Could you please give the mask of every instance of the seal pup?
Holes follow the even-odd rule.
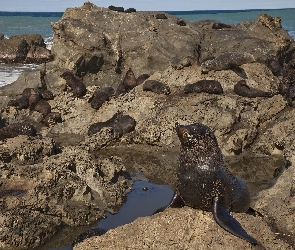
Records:
[[[60,77],[66,80],[66,85],[68,86],[75,97],[81,97],[85,95],[86,93],[86,87],[82,80],[77,76],[73,74],[73,73],[69,71],[65,71],[64,73],[60,75]]]
[[[7,104],[7,106],[11,106],[18,107],[20,109],[27,109],[29,107],[29,103],[28,98],[22,96],[22,97],[15,99],[10,100]]]
[[[289,106],[293,106],[293,104],[292,102],[295,98],[295,59],[294,59],[289,62],[285,73],[282,80],[280,81],[278,89],[279,92],[284,98],[287,102]]]
[[[13,138],[19,135],[36,136],[36,129],[33,125],[26,123],[14,123],[0,129],[0,140],[3,140],[9,138]]]
[[[271,92],[267,92],[254,88],[249,87],[246,82],[245,80],[241,80],[237,82],[238,83],[234,85],[234,92],[238,95],[245,97],[253,98],[258,97],[266,97],[270,98],[274,96],[275,95]]]
[[[231,28],[231,25],[223,24],[225,23],[221,23],[217,22],[219,23],[213,23],[212,28],[213,29],[220,29],[227,28]]]
[[[242,179],[236,177],[229,173],[224,163],[222,155],[218,145],[216,137],[209,127],[198,123],[187,125],[181,125],[176,122],[176,131],[181,143],[181,147],[178,162],[178,179],[176,193],[171,202],[168,206],[173,207],[177,207],[184,205],[200,209],[206,211],[211,211],[216,222],[223,228],[234,235],[250,242],[251,244],[256,245],[257,241],[244,230],[238,221],[231,216],[230,211],[239,212],[245,212],[249,209],[250,203],[250,197],[249,192],[245,183]]]
[[[135,87],[137,86],[137,80],[131,68],[129,68],[124,77],[123,81],[121,81],[116,90],[115,95],[116,99],[119,95],[124,94],[125,94]]]
[[[169,86],[161,82],[154,80],[146,80],[143,85],[143,91],[151,91],[158,94],[163,94],[168,95],[170,94],[170,90]]]
[[[92,108],[97,109],[98,109],[102,106],[104,102],[109,101],[111,96],[114,94],[115,90],[111,87],[104,87],[100,89],[99,89],[94,92],[92,96],[88,101],[89,102],[90,102]]]
[[[230,52],[226,52],[218,56],[213,59],[204,61],[201,65],[202,71],[202,73],[207,73],[211,70],[219,71],[222,70],[230,69],[234,69],[244,64],[254,62],[255,60],[253,55],[249,53]]]
[[[223,89],[221,85],[218,81],[214,80],[201,80],[191,84],[187,84],[184,89],[184,92],[185,94],[190,93],[195,93],[193,92],[199,93],[203,92],[211,94],[221,94],[223,93]]]

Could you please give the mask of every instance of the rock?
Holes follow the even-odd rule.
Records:
[[[229,158],[228,167],[248,182],[252,194],[251,205],[257,211],[256,216],[234,214],[247,230],[268,249],[293,248],[285,242],[293,242],[293,212],[294,139],[294,111],[277,91],[282,79],[280,72],[295,56],[295,45],[290,36],[280,27],[278,19],[263,15],[255,21],[244,22],[227,29],[212,29],[212,24],[219,21],[209,20],[192,23],[187,22],[185,27],[178,25],[176,18],[168,14],[165,20],[155,19],[156,12],[144,12],[124,13],[98,7],[88,1],[80,8],[68,8],[59,22],[52,24],[54,31],[53,53],[56,60],[40,65],[36,71],[23,73],[16,82],[0,89],[0,127],[15,123],[32,122],[39,134],[35,137],[20,136],[0,142],[0,197],[1,215],[0,248],[9,249],[30,249],[39,245],[65,225],[75,226],[91,223],[102,217],[105,211],[116,212],[123,202],[131,182],[127,179],[128,173],[142,173],[158,183],[165,183],[174,187],[176,180],[176,166],[179,143],[174,128],[174,123],[188,124],[197,122],[208,126],[214,131],[223,154]],[[145,244],[151,248],[170,249],[211,247],[219,250],[222,243],[223,249],[250,248],[247,243],[228,234],[213,222],[211,215],[184,207],[180,209],[169,209],[163,213],[139,219],[133,223],[110,231],[100,238],[89,239],[85,242],[101,242],[111,249],[115,240],[118,246],[140,248]],[[48,100],[53,117],[44,118],[47,127],[39,125],[43,118],[39,112],[6,105],[10,100],[19,98],[25,88],[42,88],[52,91],[54,98]],[[202,74],[201,63],[227,53],[242,53],[251,53],[256,60],[239,65],[243,75],[226,68]],[[124,94],[108,100],[97,110],[92,108],[88,101],[99,88],[110,87],[116,89],[128,68],[132,68],[131,81],[135,85]],[[96,134],[86,136],[91,124],[100,124],[108,120],[118,111],[125,115],[134,130],[124,134],[124,130],[118,129],[114,136],[115,122],[109,127],[100,128]],[[74,73],[86,85],[85,96],[78,98],[64,91],[65,82],[59,75],[68,70]],[[223,89],[223,95],[203,93],[183,94],[185,86],[199,81],[218,81]],[[258,97],[254,99],[236,95],[233,86],[244,78],[251,87],[276,94],[270,98]],[[149,91],[143,91],[143,84],[147,79],[169,85],[170,95],[158,95]],[[273,227],[277,234],[271,233],[269,226]],[[283,240],[276,239],[276,234]]]
[[[49,50],[47,50],[43,39],[40,35],[36,34],[29,34],[27,35],[20,35],[12,36],[8,39],[0,40],[0,62],[5,63],[41,63],[51,61],[53,58]]]
[[[0,33],[0,41],[4,39],[4,34]]]
[[[250,244],[240,239],[237,239],[218,226],[210,213],[192,209],[187,207],[179,209],[172,209],[170,208],[163,212],[152,216],[139,218],[133,222],[108,231],[106,234],[96,237],[92,237],[74,246],[74,250],[91,249],[97,249],[97,247],[104,249],[123,249],[127,248],[134,249],[141,249],[145,248],[154,249],[235,249],[248,249],[252,248]],[[270,227],[260,218],[243,214],[238,214],[234,213],[234,217],[238,219],[246,228],[249,233],[259,240],[259,246],[255,247],[258,249],[276,249],[280,248],[287,249],[292,246],[276,238]]]

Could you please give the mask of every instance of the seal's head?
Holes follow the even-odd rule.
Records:
[[[210,128],[202,124],[197,123],[188,125],[181,125],[177,123],[176,122],[175,128],[176,126],[176,131],[182,146],[185,147],[194,147],[199,148],[218,147],[216,138],[214,134]]]

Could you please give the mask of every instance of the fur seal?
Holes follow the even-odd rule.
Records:
[[[112,5],[111,5],[107,8],[113,11],[122,12],[124,12],[124,7],[116,7]]]
[[[158,81],[154,80],[146,80],[143,85],[143,91],[151,91],[158,94],[163,94],[168,95],[170,94],[170,90],[169,86],[162,83]]]
[[[90,102],[92,108],[97,109],[99,109],[102,105],[105,102],[110,100],[110,98],[114,93],[115,92],[113,88],[111,87],[106,87],[99,89],[94,92],[92,96],[89,100],[88,102]]]
[[[283,69],[280,63],[278,58],[277,57],[277,56],[270,55],[272,56],[268,56],[268,59],[267,57],[265,64],[266,62],[267,67],[270,69],[274,76],[282,76],[283,74]]]
[[[141,84],[147,79],[151,76],[148,74],[143,74],[139,76],[136,80],[136,84],[137,86]]]
[[[207,73],[211,70],[215,70],[217,71],[229,69],[232,69],[239,66],[243,64],[254,62],[255,60],[253,55],[249,53],[229,52],[220,55],[211,60],[207,60],[201,64],[202,69],[202,73]]]
[[[175,56],[177,57],[173,57],[170,61],[170,64],[173,69],[175,69],[179,70],[185,68],[183,67],[188,67],[192,65],[196,60],[195,58],[191,56],[181,57]]]
[[[120,83],[117,88],[115,94],[116,99],[119,95],[124,94],[128,92],[132,89],[137,86],[137,80],[131,68],[129,68],[125,75],[124,79]]]
[[[238,83],[234,85],[234,92],[238,95],[245,97],[253,98],[258,97],[267,97],[269,98],[274,96],[275,95],[271,92],[267,92],[254,88],[249,87],[246,82],[245,80],[241,80],[237,82]]]
[[[136,9],[134,8],[129,8],[125,10],[125,13],[129,13],[136,12]]]
[[[86,93],[86,87],[82,80],[77,76],[73,74],[73,73],[69,71],[65,71],[64,73],[59,76],[67,81],[66,82],[67,86],[69,86],[72,92],[75,97],[81,97],[85,95]]]
[[[167,16],[163,13],[159,13],[158,14],[157,13],[155,17],[157,18],[155,19],[167,19]]]
[[[136,125],[136,121],[130,116],[129,115],[125,115],[120,118],[116,120],[113,126],[113,134],[114,138],[119,138],[123,136],[123,135],[133,131],[134,130]]]
[[[293,104],[292,102],[295,98],[295,59],[294,59],[289,62],[287,67],[286,72],[283,77],[283,78],[280,83],[278,89],[279,92],[284,98],[287,102],[289,106],[293,106]]]
[[[57,123],[61,123],[62,121],[61,114],[58,112],[51,112],[43,118],[41,122],[46,126],[49,127],[51,125],[53,125]]]
[[[231,28],[231,25],[229,25],[222,23],[213,23],[212,28],[213,29],[220,29],[227,28]]]
[[[90,125],[90,126],[88,130],[88,134],[89,136],[99,132],[102,128],[107,127],[113,127],[115,122],[120,119],[123,115],[123,113],[121,112],[117,112],[108,120],[104,122],[98,122]]]
[[[130,116],[129,115],[125,115],[124,116],[122,112],[118,112],[112,116],[110,119],[104,122],[101,122],[95,123],[91,125],[90,126],[88,130],[88,135],[90,136],[100,131],[102,128],[107,127],[111,127],[114,138],[119,138],[123,136],[125,134],[130,132],[134,130],[136,125],[136,121]]]
[[[13,138],[19,135],[25,135],[32,136],[36,136],[36,129],[33,125],[26,123],[14,123],[0,129],[0,140],[3,140],[9,138]]]
[[[201,80],[191,84],[187,84],[184,89],[184,94],[196,92],[197,93],[203,92],[211,94],[221,94],[223,93],[223,89],[221,85],[218,81],[214,80]]]
[[[18,107],[20,109],[27,109],[29,107],[29,103],[28,98],[22,96],[22,97],[15,99],[9,101],[7,105],[7,106],[11,106]]]
[[[178,24],[180,26],[186,26],[186,22],[181,18],[178,18],[176,22],[176,24]]]
[[[179,125],[177,122],[176,127],[176,131],[181,143],[181,148],[179,156],[177,191],[169,206],[173,207],[181,205],[185,205],[207,211],[211,211],[216,222],[223,228],[234,235],[246,240],[255,246],[258,242],[245,231],[237,220],[230,215],[230,211],[239,212],[245,212],[249,209],[250,201],[250,196],[245,182],[229,173],[223,161],[223,157],[219,148],[216,137],[209,127],[202,124]]]

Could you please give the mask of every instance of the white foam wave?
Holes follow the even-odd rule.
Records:
[[[48,38],[44,38],[44,41],[46,45],[46,48],[49,50],[51,50],[53,42],[53,37],[46,37]]]
[[[15,81],[16,81],[20,74],[25,71],[28,71],[36,69],[38,65],[36,64],[0,64],[0,87],[10,84]]]

